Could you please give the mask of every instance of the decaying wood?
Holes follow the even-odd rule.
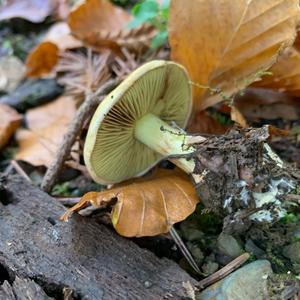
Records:
[[[41,286],[40,286],[32,280],[28,279],[22,279],[16,276],[16,277],[11,285],[8,281],[4,281],[4,282],[0,288],[0,299],[7,300],[31,300],[29,299],[36,300],[50,300],[55,298],[49,297],[47,295],[43,290]]]
[[[59,148],[55,157],[55,158],[49,167],[44,177],[43,181],[41,185],[42,190],[46,192],[50,192],[54,185],[60,171],[63,165],[67,158],[70,154],[71,149],[77,137],[82,129],[83,124],[89,115],[101,101],[104,95],[111,91],[118,83],[117,79],[108,81],[95,92],[88,95],[83,103],[78,110],[75,117],[73,121],[69,126],[68,130],[64,137],[62,145]]]
[[[286,200],[288,195],[293,193],[299,184],[299,171],[292,168],[287,164],[283,162],[269,146],[268,142],[272,134],[280,134],[280,132],[269,126],[264,127],[255,129],[255,128],[244,129],[234,128],[228,133],[221,136],[214,136],[208,137],[202,142],[193,144],[196,150],[195,152],[185,156],[195,161],[195,169],[193,174],[200,175],[202,180],[195,185],[199,198],[206,207],[224,217],[224,231],[231,232],[241,232],[247,229],[251,224],[249,218],[253,218],[253,214],[262,214],[263,210],[267,211],[269,221],[275,221],[282,217],[282,213],[287,206]],[[267,202],[264,196],[269,192],[272,201]],[[259,196],[264,205],[260,206],[257,199]]]
[[[75,299],[158,299],[166,298],[181,299],[187,295],[182,283],[189,281],[193,286],[197,283],[176,264],[166,259],[159,259],[148,251],[140,248],[132,242],[119,236],[92,218],[86,218],[75,215],[68,223],[60,222],[59,218],[66,209],[58,201],[34,187],[23,178],[18,175],[0,179],[0,267],[5,268],[9,275],[8,279],[14,290],[14,279],[18,277],[32,280],[37,284],[42,287],[49,297],[63,298],[63,293],[70,292]],[[32,299],[45,299],[37,297]]]

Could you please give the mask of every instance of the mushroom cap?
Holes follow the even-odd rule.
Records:
[[[130,178],[140,176],[145,173],[164,157],[139,141],[135,137],[134,130],[135,122],[148,113],[152,113],[169,124],[174,122],[183,129],[186,125],[191,112],[192,102],[192,93],[188,75],[186,71],[181,65],[168,61],[157,60],[144,64],[133,72],[115,89],[109,94],[105,98],[99,105],[91,121],[85,143],[84,150],[84,159],[88,170],[95,181],[102,184],[110,184],[120,182]]]

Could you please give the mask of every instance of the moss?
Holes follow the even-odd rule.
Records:
[[[204,207],[202,203],[198,204],[195,211],[192,215],[188,217],[187,221],[194,222],[195,222],[200,230],[206,233],[219,234],[222,230],[222,219],[212,212],[207,211]]]
[[[300,195],[300,185],[298,185],[296,189],[296,194],[299,195]]]
[[[286,292],[287,290],[292,291],[294,291],[295,295],[295,297],[298,292],[299,288],[299,282],[296,277],[291,274],[287,273],[289,274],[274,274],[269,277],[267,282],[268,286],[268,291],[269,299],[273,300],[278,299],[286,299]],[[289,299],[292,298],[293,295],[290,295]]]

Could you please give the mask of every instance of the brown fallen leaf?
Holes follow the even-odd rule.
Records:
[[[295,30],[300,14],[298,0],[224,0],[196,1],[172,0],[170,8],[169,35],[172,58],[185,66],[188,70],[192,80],[197,86],[194,87],[194,103],[196,110],[202,110],[219,102],[247,86],[262,75],[263,71],[272,66],[283,47],[291,45],[295,37]],[[210,89],[216,89],[223,92],[212,95]]]
[[[300,95],[300,51],[293,46],[285,51],[278,61],[269,71],[273,74],[269,76],[264,76],[261,80],[252,85],[255,87],[259,87],[271,89],[281,92],[285,93],[292,96],[299,97]]]
[[[300,111],[299,100],[286,93],[277,92],[275,89],[271,89],[254,87],[249,87],[244,91],[243,95],[236,97],[235,101],[235,105],[239,110],[249,121],[254,122],[260,122],[260,120],[271,120],[280,119],[292,121],[300,119]]]
[[[117,32],[121,30],[128,24],[131,19],[131,17],[129,13],[121,8],[114,5],[108,0],[86,0],[78,6],[71,12],[69,16],[68,23],[70,27],[73,34],[77,37],[82,40],[92,32],[97,32],[101,31],[108,32]]]
[[[131,51],[140,54],[144,52],[151,47],[151,41],[157,32],[152,26],[147,24],[144,24],[136,28],[130,29],[125,28],[121,30],[112,32],[100,31],[92,32],[88,34],[82,39],[85,44],[90,47],[97,51],[101,51],[104,47],[109,48],[118,54],[122,54],[121,51],[122,48],[126,48]]]
[[[0,104],[0,116],[1,120],[0,125],[0,149],[4,147],[19,126],[21,122],[22,118],[22,115],[18,114],[14,109],[6,105],[2,104]]]
[[[206,134],[223,134],[230,128],[228,127],[230,126],[221,124],[217,121],[205,111],[196,111],[198,112],[194,112],[192,119],[187,129],[189,133]]]
[[[57,63],[59,59],[59,53],[64,50],[78,48],[82,46],[82,43],[71,35],[69,26],[65,22],[60,22],[55,24],[50,28],[43,41],[39,44],[31,51],[26,60],[26,66],[27,70],[26,75],[29,77],[39,77],[47,74],[51,72]]]
[[[27,58],[26,63],[26,70],[27,68],[26,75],[28,77],[36,77],[50,73],[54,66],[57,64],[58,60],[58,56],[59,50],[57,46],[51,42],[43,42],[34,48]]]
[[[111,49],[117,53],[122,54],[119,50],[123,47],[136,52],[142,52],[150,47],[151,40],[156,35],[157,31],[152,26],[145,24],[137,28],[132,29],[126,28],[131,19],[130,14],[123,9],[114,5],[109,0],[87,0],[75,8],[70,14],[68,21],[70,27],[73,34],[87,45],[97,51],[102,50],[103,47]]]
[[[0,9],[0,21],[13,18],[21,18],[25,19],[34,23],[39,23],[45,20],[46,17],[53,14],[57,15],[61,17],[66,17],[68,13],[67,4],[65,0],[5,0]]]
[[[117,198],[117,202],[113,208],[111,217],[113,225],[119,234],[128,237],[152,236],[168,232],[173,224],[183,220],[189,216],[195,209],[196,205],[199,201],[194,187],[190,180],[177,176],[162,176],[164,177],[138,183],[133,183],[129,185],[115,188],[98,193],[92,192],[85,194],[82,198],[80,202],[66,212],[62,217],[63,221],[67,221],[71,213],[79,210],[85,207],[90,203],[95,207],[102,207],[110,203],[112,198]]]
[[[16,138],[19,145],[19,150],[15,158],[17,160],[23,160],[35,166],[49,166],[53,159],[59,146],[63,141],[63,137],[66,132],[67,127],[75,115],[76,111],[75,103],[71,97],[63,96],[54,101],[34,109],[27,111],[26,117],[28,129],[20,129],[17,131]]]

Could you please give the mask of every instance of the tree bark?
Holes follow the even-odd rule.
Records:
[[[140,248],[131,241],[121,237],[105,226],[97,223],[96,219],[74,215],[68,223],[60,222],[59,218],[63,213],[65,208],[53,198],[33,186],[18,176],[11,176],[7,178],[3,177],[0,180],[0,283],[7,279],[1,289],[0,294],[12,290],[16,290],[15,286],[17,278],[29,280],[26,284],[41,286],[47,295],[56,299],[148,299],[181,299],[188,296],[182,284],[188,281],[194,286],[196,282],[175,263],[167,259],[160,259],[147,250]],[[34,298],[35,299],[49,299],[41,295]],[[66,297],[66,290],[71,296]],[[18,299],[32,299],[27,297]]]

